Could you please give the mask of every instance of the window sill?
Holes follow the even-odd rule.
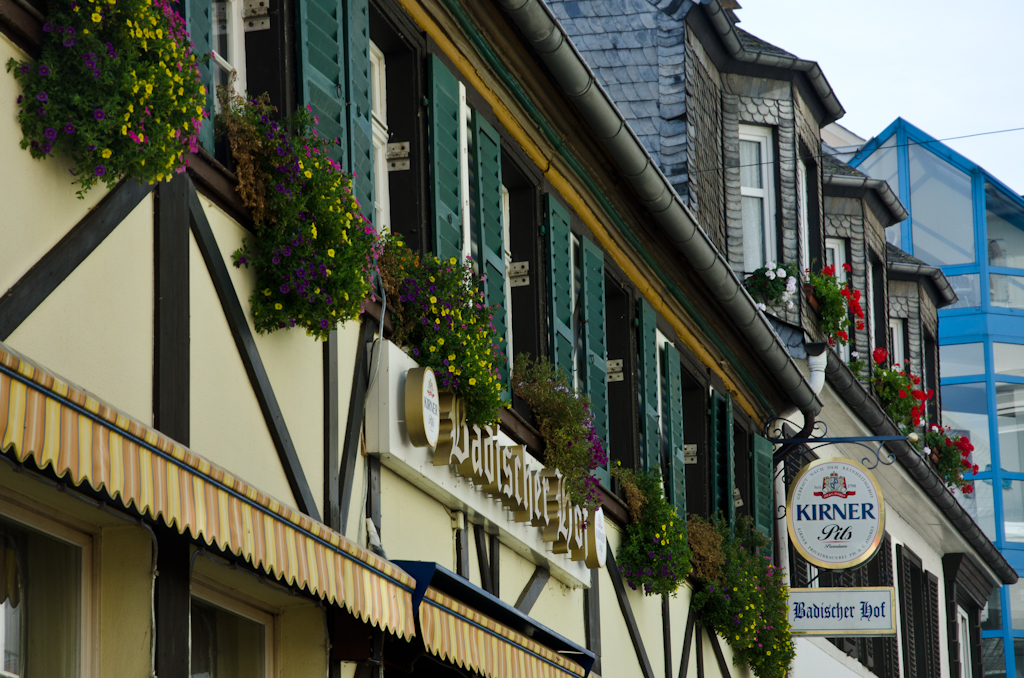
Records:
[[[253,233],[254,227],[252,215],[237,192],[238,178],[204,149],[200,148],[197,154],[190,153],[186,155],[188,173],[199,190],[247,230]],[[0,0],[0,2],[6,2],[10,0]],[[206,124],[213,124],[206,120]]]

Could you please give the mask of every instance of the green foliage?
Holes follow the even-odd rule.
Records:
[[[965,473],[978,474],[979,467],[971,461],[970,456],[974,448],[968,437],[954,434],[951,428],[932,424],[925,432],[925,446],[923,451],[927,455],[933,455],[937,471],[949,488],[957,487],[966,495],[974,492],[973,485],[963,477]]]
[[[882,407],[897,425],[901,433],[908,434],[921,425],[926,409],[925,403],[934,395],[930,389],[927,393],[916,387],[922,382],[919,377],[911,374],[908,367],[894,365],[890,368],[887,363],[888,355],[885,348],[876,348],[872,357],[874,362],[871,383]]]
[[[100,181],[112,188],[123,176],[133,176],[145,182],[161,181],[184,169],[184,152],[197,152],[197,133],[205,114],[202,108],[206,98],[185,24],[167,0],[52,0],[43,28],[43,45],[38,63],[9,59],[7,66],[22,87],[18,117],[23,133],[21,143],[37,160],[61,153],[71,157],[79,198]]]
[[[570,386],[569,378],[563,369],[557,368],[545,357],[534,360],[528,355],[517,356],[512,377],[512,386],[515,394],[529,404],[538,423],[545,442],[545,462],[561,472],[572,501],[588,509],[599,505],[598,482],[592,471],[608,463],[600,438],[596,436],[589,398]]]
[[[696,533],[706,532],[710,526],[720,537],[720,542],[704,538],[700,545],[692,543],[694,561],[709,561],[722,562],[717,576],[710,570],[699,573],[692,602],[693,608],[701,613],[704,622],[729,642],[737,665],[747,664],[758,678],[784,678],[795,656],[788,621],[788,591],[783,570],[774,567],[770,555],[771,550],[768,538],[758,531],[749,517],[743,516],[736,521],[734,535],[727,523],[719,517],[710,522],[695,516],[690,516],[690,530]],[[703,551],[717,549],[721,554]]]
[[[374,230],[363,218],[351,190],[352,179],[328,155],[329,144],[316,133],[314,116],[305,108],[279,124],[270,117],[274,111],[265,98],[245,100],[221,90],[222,113],[218,117],[227,133],[239,168],[239,192],[256,219],[256,238],[247,238],[233,256],[235,265],[255,268],[257,283],[250,300],[256,329],[263,333],[299,326],[318,340],[326,340],[335,325],[356,318],[371,289],[371,275],[375,271],[380,245]]]
[[[788,308],[793,308],[792,297],[797,293],[799,281],[799,270],[795,262],[783,265],[771,262],[764,265],[752,273],[743,283],[753,298],[761,301],[761,310],[765,310],[765,305],[772,306],[783,304]]]
[[[820,273],[813,271],[809,272],[809,280],[813,288],[818,305],[819,328],[826,333],[830,345],[834,346],[837,342],[842,345],[846,345],[850,339],[849,330],[851,326],[851,314],[856,317],[856,329],[864,330],[864,319],[865,315],[860,303],[861,294],[859,290],[852,289],[850,282],[840,283],[833,266],[825,266]],[[849,265],[843,264],[847,273],[851,272]]]
[[[497,365],[505,359],[496,330],[491,320],[495,308],[486,305],[479,286],[480,278],[470,265],[461,265],[454,256],[443,262],[433,255],[421,257],[409,250],[397,236],[385,236],[380,268],[384,286],[396,325],[392,340],[405,348],[419,364],[430,367],[435,371],[440,387],[458,393],[466,404],[466,419],[470,425],[486,426],[498,421],[498,411],[507,405],[502,397],[502,384]]]
[[[617,466],[612,473],[624,488],[631,517],[616,557],[619,571],[633,590],[642,589],[646,595],[674,595],[691,570],[690,552],[686,537],[686,525],[666,499],[662,490],[660,473],[656,470],[637,472]]]

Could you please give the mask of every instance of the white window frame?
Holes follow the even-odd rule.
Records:
[[[387,120],[386,71],[386,59],[382,51],[371,40],[369,49],[370,63],[371,115],[372,121],[374,188],[374,225],[378,233],[390,232],[390,208],[389,179],[387,155],[387,145],[390,139]]]
[[[741,186],[741,196],[760,198],[763,202],[761,233],[762,233],[763,247],[759,261],[748,261],[744,254],[744,268],[746,273],[751,273],[765,263],[776,260],[777,246],[775,228],[774,172],[773,131],[770,127],[747,125],[739,125],[739,140],[759,143],[760,149],[761,164],[760,166],[762,188]]]
[[[807,169],[803,160],[798,157],[797,162],[797,188],[799,216],[800,242],[800,271],[802,277],[810,267],[810,243],[809,210],[807,187]]]
[[[511,270],[512,260],[510,236],[510,192],[502,183],[501,190],[503,246],[503,259],[505,268],[504,287],[506,318],[506,336],[504,341],[509,377],[511,378],[513,366],[513,312],[511,288]]]
[[[956,605],[956,611],[958,635],[960,671],[959,678],[973,678],[973,668],[971,648],[970,619],[968,614],[960,605]]]
[[[466,85],[459,81],[459,104],[460,110],[459,133],[460,161],[460,180],[462,195],[462,258],[464,263],[472,256],[472,242],[470,208],[469,161],[469,127],[471,116],[471,110],[468,104]]]
[[[893,366],[904,366],[904,360],[909,357],[904,355],[905,337],[906,328],[904,319],[898,318],[889,318],[888,323],[889,335],[892,346],[891,362]]]
[[[233,89],[236,94],[244,95],[247,90],[245,40],[243,12],[243,0],[224,0],[223,4],[226,5],[226,17],[227,24],[225,32],[228,36],[228,55],[217,53],[211,46],[212,58],[216,65],[229,72],[233,71],[237,74]],[[211,28],[215,44],[219,26],[218,18],[214,15]],[[220,112],[220,104],[215,91],[216,112]],[[212,13],[216,13],[219,2],[213,2]],[[217,86],[215,77],[213,86]]]
[[[6,499],[0,498],[0,516],[7,520],[37,531],[44,534],[48,537],[71,545],[80,549],[80,595],[79,656],[80,678],[86,678],[99,675],[99,655],[95,649],[99,640],[98,636],[95,632],[99,625],[99,586],[93,584],[98,576],[98,568],[94,568],[94,559],[93,536],[85,533],[66,524]]]
[[[255,606],[251,603],[238,597],[233,596],[219,588],[209,578],[193,576],[191,583],[191,596],[231,613],[260,624],[264,627],[264,645],[265,649],[264,668],[264,678],[276,678],[279,672],[276,663],[277,654],[275,644],[275,615],[266,610]]]
[[[587,393],[587,386],[579,369],[579,363],[580,357],[577,353],[576,328],[577,318],[575,313],[577,300],[576,279],[578,270],[582,284],[582,257],[581,242],[579,236],[574,233],[570,233],[570,264],[571,318],[569,329],[573,338],[572,351],[572,382],[577,391],[581,393]]]
[[[667,336],[662,333],[660,329],[656,329],[657,362],[656,363],[657,373],[658,395],[659,437],[659,449],[663,449],[665,440],[665,426],[667,419],[666,414],[667,404],[665,401],[665,392],[667,389],[667,374],[666,369],[663,365],[666,353],[665,347],[672,344]]]
[[[835,267],[835,276],[838,282],[842,284],[846,282],[848,278],[844,265],[847,264],[847,241],[843,238],[826,238],[825,243],[825,265],[832,265]],[[836,349],[844,362],[849,362],[851,355],[851,347],[849,342],[844,346],[837,343]],[[831,264],[828,259],[831,253]]]
[[[869,343],[869,348],[872,353],[876,347],[875,342],[876,316],[874,288],[874,262],[869,259],[867,264],[866,277],[867,302],[865,305],[867,308],[868,322],[867,326]]]

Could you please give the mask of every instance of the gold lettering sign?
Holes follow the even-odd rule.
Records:
[[[453,394],[441,391],[437,396],[438,405],[436,435],[432,463],[436,466],[450,466],[459,475],[468,479],[511,511],[515,522],[528,523],[542,530],[542,540],[551,543],[553,553],[569,554],[573,561],[582,561],[591,569],[603,567],[605,560],[605,535],[603,514],[600,509],[588,511],[570,501],[561,471],[548,467],[531,468],[523,445],[501,445],[496,427],[471,427],[466,423],[464,404]],[[416,446],[430,446],[419,417],[411,414],[419,407],[429,411],[424,395],[424,370],[433,376],[428,367],[410,370],[405,389],[406,417],[410,440]]]

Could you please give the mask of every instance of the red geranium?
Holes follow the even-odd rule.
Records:
[[[879,347],[874,350],[872,354],[873,359],[876,364],[880,365],[886,362],[888,358],[888,353],[886,349]]]

